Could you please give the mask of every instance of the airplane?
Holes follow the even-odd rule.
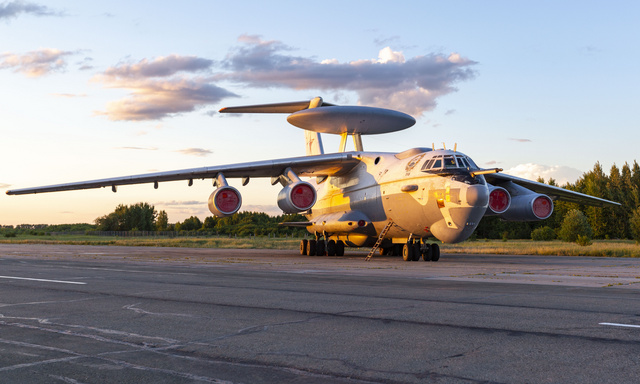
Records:
[[[468,156],[455,149],[418,147],[396,153],[363,151],[362,135],[382,134],[408,129],[417,121],[410,115],[394,110],[363,106],[341,106],[324,102],[320,96],[308,101],[230,107],[222,108],[219,113],[286,113],[288,123],[305,130],[306,156],[160,172],[11,190],[6,194],[17,195],[110,187],[114,193],[120,185],[151,183],[157,189],[160,182],[186,180],[190,187],[195,179],[212,179],[215,189],[208,198],[209,211],[218,218],[238,213],[242,203],[241,193],[227,182],[227,178],[240,178],[244,187],[251,178],[269,177],[272,185],[282,184],[276,202],[284,213],[302,213],[309,222],[282,223],[291,226],[305,227],[314,237],[300,242],[300,254],[312,256],[318,255],[343,256],[346,247],[371,247],[367,260],[371,259],[374,253],[400,255],[406,260],[438,261],[440,257],[439,244],[429,240],[434,238],[443,243],[457,243],[468,239],[484,216],[497,216],[506,221],[535,221],[547,219],[554,210],[554,199],[599,207],[621,205],[615,202],[549,185],[504,174],[500,168],[481,168]],[[325,153],[321,134],[340,135],[339,151],[332,153]],[[345,151],[349,135],[353,140],[355,151]]]

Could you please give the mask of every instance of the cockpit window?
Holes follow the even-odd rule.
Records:
[[[451,155],[447,155],[445,156],[444,157],[444,164],[445,168],[449,169],[458,167],[454,158],[455,157]]]
[[[477,165],[469,158],[463,155],[458,155],[437,155],[430,159],[426,160],[422,168],[422,171],[433,171],[440,170],[443,168],[448,170],[453,169],[463,169],[467,170],[474,169],[478,169]]]

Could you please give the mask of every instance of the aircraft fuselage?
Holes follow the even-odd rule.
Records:
[[[448,244],[463,241],[472,234],[487,208],[489,197],[489,190],[482,176],[471,177],[468,169],[457,168],[448,170],[449,174],[438,173],[423,169],[429,159],[439,156],[465,156],[457,152],[446,150],[421,152],[417,151],[399,154],[387,153],[355,152],[354,156],[362,162],[346,175],[329,177],[317,184],[318,198],[308,217],[314,224],[309,228],[309,232],[344,241],[351,246],[370,246],[387,223],[392,220],[393,225],[385,237],[396,243],[404,243],[410,238],[424,238],[432,236]]]

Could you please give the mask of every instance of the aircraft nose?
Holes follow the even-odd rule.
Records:
[[[476,207],[482,207],[486,208],[488,206],[489,198],[489,193],[488,189],[486,185],[472,185],[467,187],[466,192],[466,202],[469,206]]]

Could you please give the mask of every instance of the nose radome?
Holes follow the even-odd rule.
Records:
[[[486,185],[472,185],[467,187],[466,192],[466,203],[470,206],[479,207],[484,207],[488,206],[489,198],[489,194],[488,189]]]

